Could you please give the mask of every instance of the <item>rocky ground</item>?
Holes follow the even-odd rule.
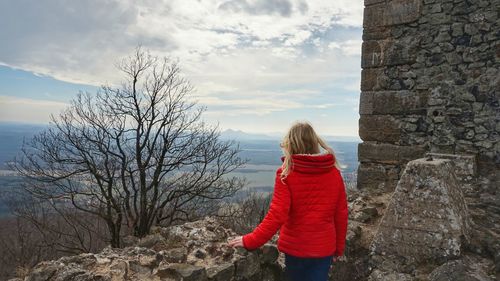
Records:
[[[482,246],[477,244],[479,229],[470,217],[474,214],[466,207],[468,185],[456,180],[455,167],[451,159],[431,159],[421,158],[409,162],[394,192],[383,192],[371,190],[348,190],[349,212],[349,225],[346,244],[345,258],[331,266],[330,280],[406,281],[492,281],[500,278],[500,255],[496,249],[497,241],[490,241]],[[106,248],[98,254],[83,254],[40,263],[25,275],[10,281],[123,280],[219,280],[263,280],[272,281],[283,280],[283,255],[279,253],[275,245],[276,236],[266,245],[258,250],[249,252],[242,248],[235,249],[227,246],[228,239],[238,235],[214,218],[208,217],[202,220],[166,228],[154,228],[151,235],[140,239],[130,236],[124,238],[124,249]],[[490,250],[483,250],[491,245]]]
[[[18,280],[35,281],[58,280],[62,281],[77,280],[85,281],[96,280],[197,280],[281,280],[282,267],[278,262],[278,252],[275,246],[267,245],[256,251],[250,252],[240,248],[236,249],[226,246],[227,238],[237,236],[234,232],[223,227],[216,219],[207,217],[203,220],[167,228],[155,228],[152,234],[142,239],[130,237],[125,238],[126,248],[118,249],[109,247],[97,254],[83,254],[40,263],[22,278],[12,279],[11,281]]]

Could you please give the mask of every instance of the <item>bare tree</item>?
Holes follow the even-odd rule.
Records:
[[[151,227],[156,224],[171,224],[191,208],[194,202],[202,203],[232,196],[245,182],[241,179],[227,174],[245,163],[238,157],[239,147],[234,141],[221,141],[219,127],[206,125],[200,117],[205,108],[197,106],[190,96],[194,89],[187,80],[181,77],[178,65],[166,58],[155,57],[138,48],[134,54],[123,61],[118,67],[126,77],[120,89],[104,85],[97,94],[80,93],[67,109],[57,118],[53,117],[49,128],[24,144],[21,155],[15,160],[14,168],[27,179],[26,190],[35,198],[43,200],[56,211],[70,206],[77,210],[100,218],[106,223],[112,247],[119,247],[122,225],[133,231],[133,235],[141,237],[149,233]]]

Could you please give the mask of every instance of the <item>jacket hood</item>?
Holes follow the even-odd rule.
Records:
[[[310,174],[316,174],[325,173],[330,171],[334,168],[336,159],[333,154],[327,153],[329,154],[292,154],[292,166],[291,171]],[[283,163],[286,157],[285,156],[280,157]]]

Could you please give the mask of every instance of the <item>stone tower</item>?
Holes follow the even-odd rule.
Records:
[[[500,249],[492,240],[500,237],[500,85],[500,0],[365,0],[363,31],[359,134],[363,142],[359,144],[358,188],[378,192],[393,192],[407,162],[425,156],[426,152],[473,156],[475,169],[473,175],[465,178],[472,183],[463,189],[475,223],[491,232],[481,243],[486,243],[483,248],[494,247]]]

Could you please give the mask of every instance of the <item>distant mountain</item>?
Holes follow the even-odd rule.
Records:
[[[250,133],[239,130],[228,129],[221,132],[221,139],[232,139],[240,141],[245,140],[243,141],[250,140],[280,140],[284,134],[279,132],[267,134]],[[356,136],[331,136],[327,135],[322,137],[327,141],[344,142],[361,142],[360,138]]]
[[[227,129],[227,130],[221,132],[221,138],[224,139],[246,140],[279,140],[280,138],[281,137],[263,134],[247,133],[240,130]]]

